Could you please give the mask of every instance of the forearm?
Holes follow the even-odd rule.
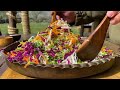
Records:
[[[102,20],[106,13],[106,11],[76,11],[76,16],[75,25],[87,24],[92,22],[96,20]]]

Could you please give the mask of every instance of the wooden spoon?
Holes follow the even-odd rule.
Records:
[[[101,49],[103,45],[106,35],[110,22],[110,20],[106,15],[101,22],[94,31],[82,44],[79,48],[77,52],[77,54],[78,58],[79,58],[83,61],[92,60],[97,56]]]
[[[55,22],[57,20],[56,17],[56,11],[53,11],[52,14],[51,23]]]

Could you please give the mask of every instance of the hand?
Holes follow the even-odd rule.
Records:
[[[56,11],[56,17],[57,19],[64,18],[62,19],[68,22],[68,23],[72,23],[75,22],[76,16],[75,12],[73,11]]]
[[[112,25],[116,25],[116,24],[120,23],[120,15],[119,11],[107,11],[107,15],[110,19],[111,18],[110,22]]]

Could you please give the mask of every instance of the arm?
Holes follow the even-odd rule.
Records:
[[[106,11],[56,11],[57,18],[58,16],[60,20],[60,18],[62,18],[67,21],[70,25],[75,25],[78,26],[76,25],[88,24],[95,21],[96,22],[98,23],[102,20],[106,13]]]
[[[106,13],[106,11],[76,11],[76,14],[75,25],[87,24],[97,20],[97,21],[101,21],[104,17]]]

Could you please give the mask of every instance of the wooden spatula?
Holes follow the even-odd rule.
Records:
[[[110,22],[110,20],[106,15],[101,22],[91,35],[85,40],[79,48],[77,52],[77,56],[83,61],[90,60],[92,60],[97,56],[101,49],[103,45],[106,35]]]
[[[56,17],[56,11],[53,11],[52,14],[51,23],[55,22],[57,20]]]

